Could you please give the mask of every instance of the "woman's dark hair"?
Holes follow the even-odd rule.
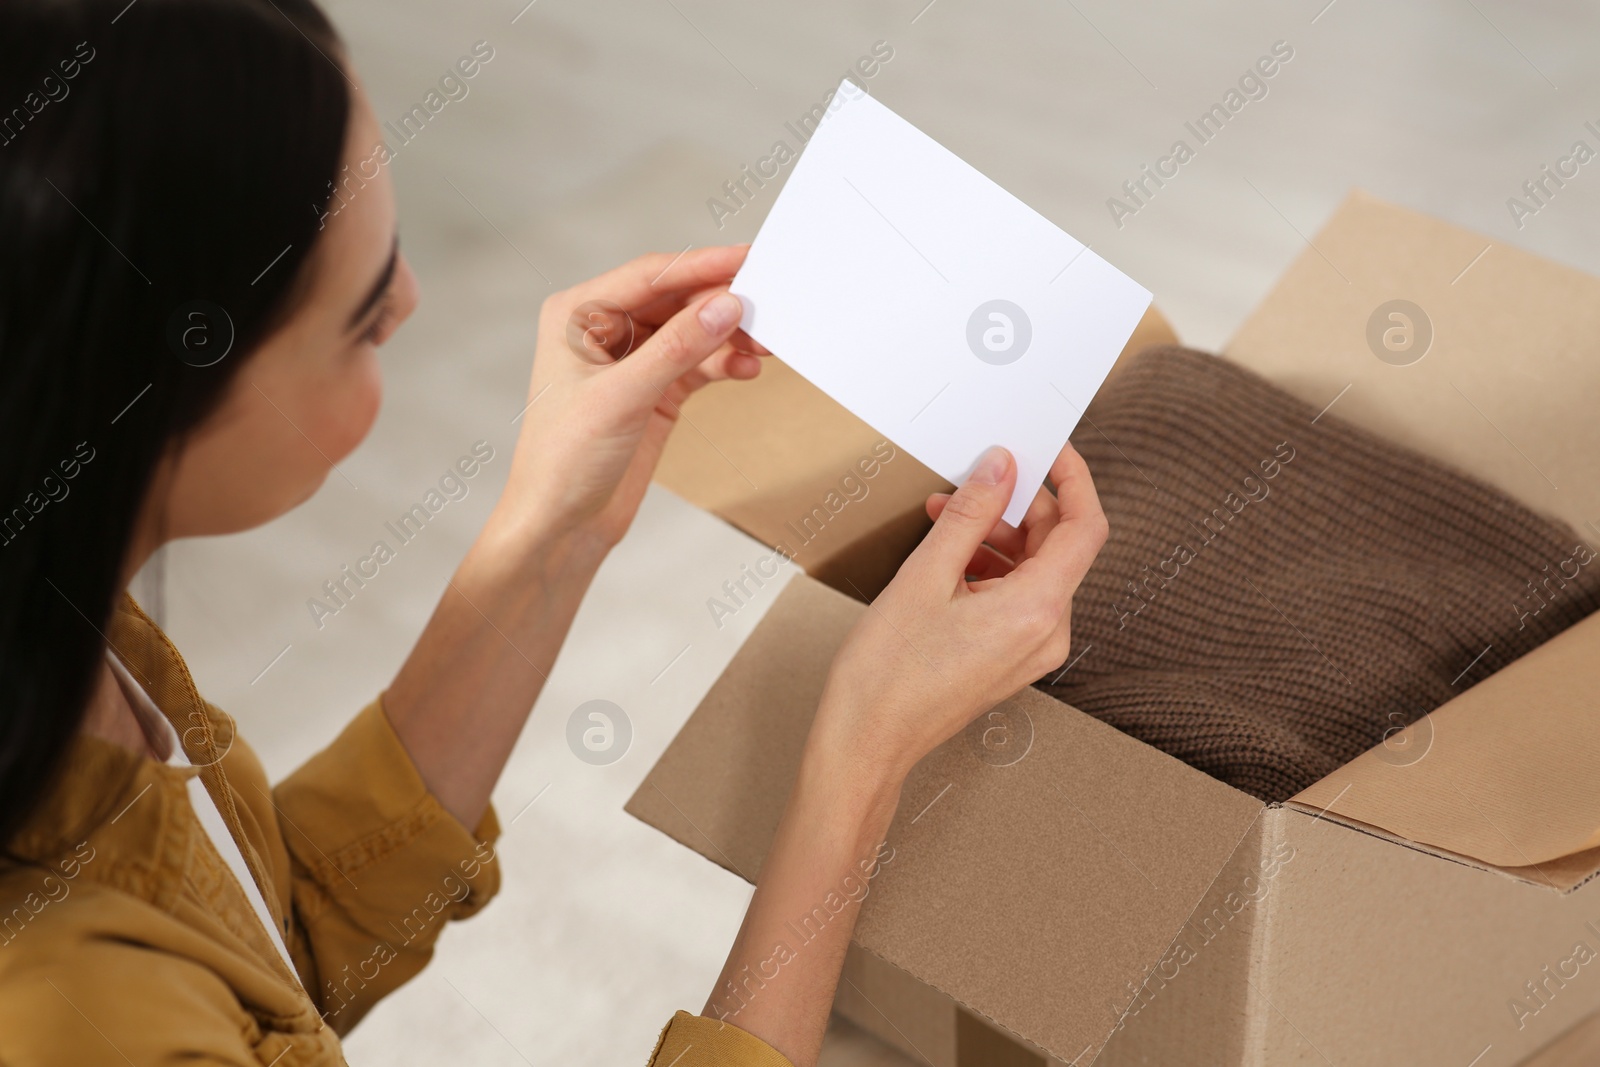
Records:
[[[107,627],[123,590],[125,559],[160,464],[218,405],[244,358],[284,319],[300,296],[342,151],[353,98],[336,33],[312,0],[5,0],[0,5],[0,852],[5,851],[59,776],[67,746],[81,726],[101,670]]]

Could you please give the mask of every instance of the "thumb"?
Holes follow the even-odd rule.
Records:
[[[743,312],[743,305],[739,298],[724,290],[720,290],[681,309],[643,343],[640,349],[624,360],[619,370],[639,381],[648,392],[652,403],[658,399],[656,395],[717,351],[739,325]]]
[[[1000,521],[1011,496],[1016,477],[1016,467],[1010,452],[1000,446],[993,446],[983,454],[969,478],[947,501],[933,528],[913,554],[921,556],[939,573],[949,575],[953,583],[961,578],[974,554]]]

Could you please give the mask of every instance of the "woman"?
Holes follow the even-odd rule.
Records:
[[[5,460],[0,539],[0,847],[0,1063],[31,1064],[330,1064],[343,1062],[337,1037],[425,963],[443,922],[475,912],[499,886],[491,792],[598,565],[630,525],[682,399],[709,380],[756,377],[760,350],[736,329],[742,306],[725,290],[746,249],[726,247],[644,257],[544,300],[527,403],[505,490],[394,681],[322,752],[274,790],[225,715],[199,697],[178,653],[125,592],[132,575],[167,540],[251,529],[304,502],[371,428],[380,399],[377,351],[417,304],[417,284],[397,244],[394,196],[384,167],[354,188],[347,177],[382,141],[372,112],[327,18],[308,0],[15,0],[0,9],[0,102],[20,105],[0,120],[0,400]],[[1019,529],[998,521],[1017,475],[1009,454],[995,448],[954,496],[929,498],[934,528],[839,651],[785,815],[718,987],[768,956],[782,924],[876,855],[909,768],[984,710],[1066,659],[1071,598],[1107,532],[1086,467],[1069,446]],[[735,1016],[677,1014],[655,1050],[662,1065],[815,1063],[854,914],[833,923]],[[620,306],[640,325],[641,343],[615,363],[579,358],[567,339],[575,315],[596,299]]]

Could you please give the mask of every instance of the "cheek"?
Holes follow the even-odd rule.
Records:
[[[173,538],[243,531],[271,520],[310,498],[333,474],[330,464],[340,464],[365,438],[376,418],[383,393],[377,351],[369,347],[340,354],[319,355],[320,362],[298,358],[296,345],[259,352],[248,367],[242,368],[230,399],[185,448],[166,502],[168,530]]]
[[[323,376],[306,389],[295,406],[299,413],[292,426],[280,417],[273,428],[279,438],[278,447],[263,450],[264,455],[270,455],[271,471],[265,471],[257,484],[263,487],[276,485],[274,514],[279,514],[311,498],[330,476],[339,479],[328,464],[340,464],[364,439],[375,422],[381,402],[382,386],[378,360],[373,350],[351,354],[348,363],[335,374]]]
[[[326,442],[318,442],[330,459],[336,462],[354,450],[366,436],[375,422],[381,404],[382,388],[380,365],[375,350],[367,349],[352,356],[348,369],[322,395],[323,410],[317,423],[325,428]]]
[[[296,382],[292,392],[272,396],[284,413],[281,417],[273,408],[260,413],[277,444],[261,450],[261,459],[276,469],[268,480],[292,483],[301,491],[294,494],[298,500],[311,496],[325,477],[333,473],[328,464],[339,464],[359,446],[374,424],[381,401],[382,388],[378,360],[371,350],[350,354],[343,364],[310,380]]]

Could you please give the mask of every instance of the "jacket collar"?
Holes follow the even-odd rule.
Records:
[[[106,740],[80,732],[70,741],[59,779],[10,844],[13,854],[42,865],[57,866],[68,856],[81,863],[81,875],[136,895],[165,910],[179,893],[195,835],[203,832],[192,815],[186,782],[196,774],[208,779],[219,775],[215,768],[233,741],[233,722],[199,696],[188,671],[173,645],[126,592],[112,615],[106,640],[175,729],[193,767],[168,766]]]

